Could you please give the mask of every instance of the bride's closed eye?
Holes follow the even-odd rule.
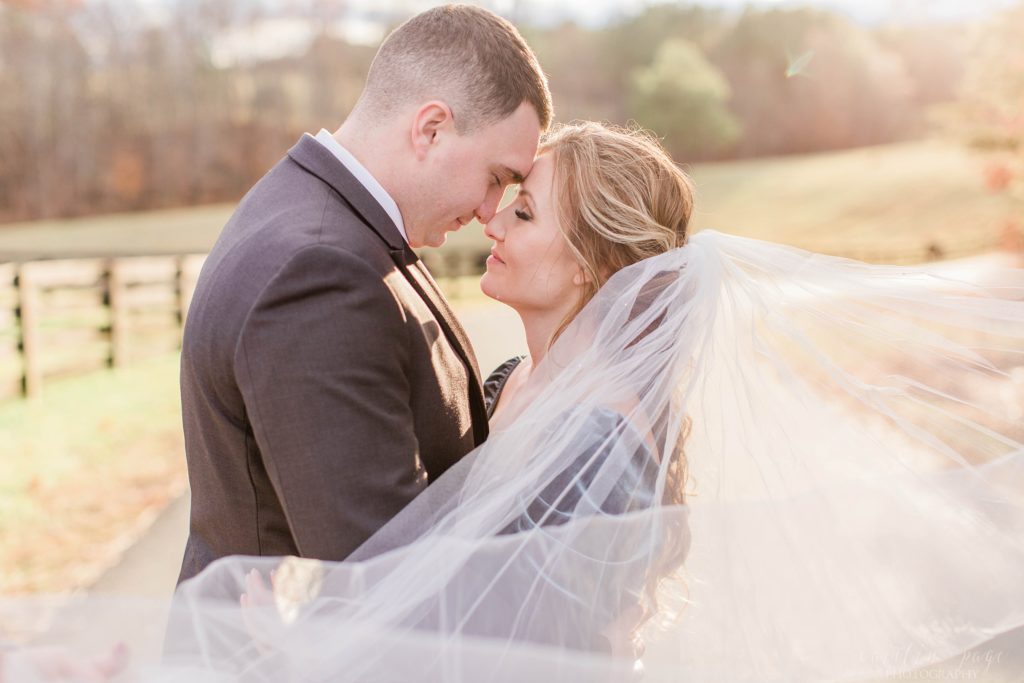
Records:
[[[532,196],[526,188],[520,185],[517,192],[516,202],[520,204],[519,208],[515,209],[514,213],[517,218],[522,221],[532,221],[534,217],[529,210],[531,202]]]

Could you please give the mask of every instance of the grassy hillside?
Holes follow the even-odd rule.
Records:
[[[994,240],[1011,208],[1006,198],[988,193],[981,184],[980,161],[957,146],[936,142],[917,142],[824,154],[698,165],[691,169],[698,190],[694,229],[709,228],[793,244],[817,250],[876,260],[921,254],[928,243],[936,242],[947,251],[957,251],[959,246]],[[232,210],[231,204],[204,207],[0,226],[0,261],[45,257],[193,252],[208,251]],[[445,252],[486,249],[488,243],[477,223],[449,236]]]
[[[853,255],[872,260],[886,260],[885,255],[915,254],[931,241],[950,251],[996,239],[1007,216],[1015,210],[1007,198],[987,191],[982,184],[981,160],[958,147],[939,143],[910,143],[816,155],[703,165],[692,169],[697,188],[696,229],[712,228],[731,233],[788,243],[818,251]]]

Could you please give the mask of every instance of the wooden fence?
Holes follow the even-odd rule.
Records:
[[[38,397],[45,381],[107,367],[116,367],[132,361],[178,349],[186,313],[205,255],[187,255],[41,261],[0,264],[0,399],[19,396]],[[817,250],[868,262],[909,263],[966,256],[1001,248],[1024,256],[1024,235],[1014,226],[1000,238],[980,236],[958,244],[928,244],[899,253],[850,248]],[[451,296],[458,296],[467,276],[481,273],[488,251],[475,245],[457,250],[426,250],[420,255]]]
[[[125,364],[179,348],[184,320],[205,255],[178,256],[63,260],[0,264],[0,398],[38,396],[47,380]]]
[[[0,399],[39,396],[46,381],[117,366],[178,349],[187,310],[205,254],[31,261],[19,263],[0,263]],[[427,258],[451,294],[453,282],[458,284],[461,276],[481,273],[488,251],[459,251],[443,256],[431,252]]]

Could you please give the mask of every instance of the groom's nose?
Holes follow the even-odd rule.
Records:
[[[497,209],[503,195],[503,188],[494,185],[488,192],[484,199],[483,203],[476,209],[475,214],[477,218],[481,223],[486,224],[492,220],[497,213]]]

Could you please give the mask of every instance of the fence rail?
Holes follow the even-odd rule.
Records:
[[[182,329],[205,254],[170,256],[148,256],[0,263],[0,399],[18,396],[32,397],[40,395],[44,383],[54,378],[118,366],[180,347]],[[966,256],[999,249],[1024,255],[1024,237],[1016,226],[1008,226],[1002,237],[980,237],[953,244],[922,244],[919,248],[883,252],[866,245],[862,250],[851,244],[839,249],[818,248],[812,250],[865,261],[884,263],[909,263]],[[420,254],[430,270],[457,297],[466,276],[482,273],[488,250],[476,246],[449,251],[427,250]]]
[[[63,260],[0,264],[0,398],[39,396],[46,381],[62,376],[81,374],[105,367],[114,367],[178,348],[185,317],[205,255]]]

